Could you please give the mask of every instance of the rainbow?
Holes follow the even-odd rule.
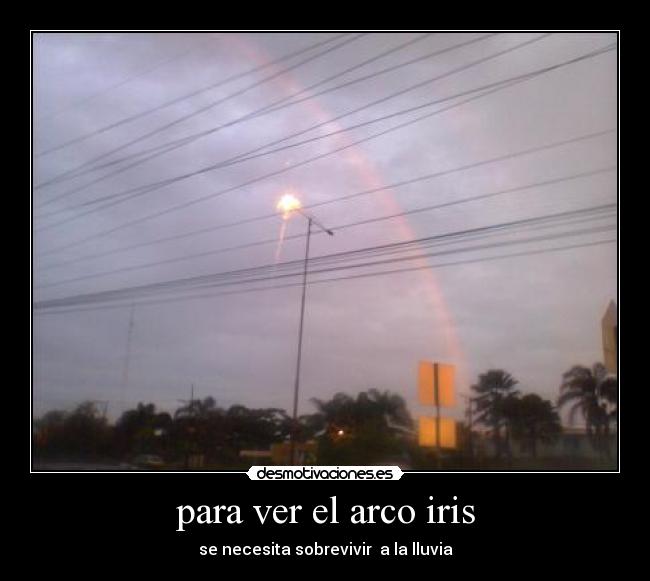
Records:
[[[465,377],[467,369],[461,343],[457,333],[453,315],[437,280],[435,270],[417,270],[425,280],[429,291],[427,297],[440,324],[440,331],[444,339],[446,352],[433,354],[433,358],[457,366],[457,377]],[[363,148],[357,145],[341,152],[350,163],[368,189],[384,187],[386,182],[377,166],[365,152]],[[228,44],[231,51],[260,66],[274,58],[261,47],[240,34],[227,34],[223,38]],[[288,72],[275,78],[271,82],[288,96],[301,90],[302,86],[292,74]],[[403,209],[394,190],[384,189],[377,198],[387,213],[400,213]],[[305,108],[317,121],[324,122],[332,116],[317,98],[304,101],[298,105]],[[407,217],[403,216],[398,219],[398,231],[402,240],[412,240],[418,238]],[[350,137],[344,132],[333,136],[341,146],[352,143]],[[420,259],[420,266],[430,266],[425,259]],[[342,128],[338,123],[332,122],[333,127]]]

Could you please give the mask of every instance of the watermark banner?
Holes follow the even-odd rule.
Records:
[[[396,466],[347,466],[343,467],[335,466],[252,466],[247,473],[251,480],[292,480],[297,481],[306,480],[399,480],[403,474],[401,469]]]

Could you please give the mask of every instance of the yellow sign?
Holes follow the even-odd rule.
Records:
[[[436,418],[424,416],[419,418],[419,445],[425,447],[437,447],[437,441]],[[457,447],[456,426],[455,420],[450,418],[442,417],[440,420],[440,448],[454,449]]]
[[[418,390],[420,403],[424,405],[438,405],[442,407],[450,407],[455,405],[454,390],[454,384],[455,368],[453,365],[420,361],[418,371]]]

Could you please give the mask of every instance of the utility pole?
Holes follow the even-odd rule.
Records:
[[[108,407],[110,402],[107,400],[92,400],[92,403],[97,404],[103,404],[102,407],[102,419],[106,421]]]
[[[193,434],[193,430],[195,430],[195,425],[194,419],[195,415],[194,400],[194,385],[192,382],[191,386],[190,397],[190,401],[182,399],[178,400],[179,402],[184,404],[188,404],[188,408],[190,421],[190,424],[188,432]],[[189,468],[189,444],[185,451],[185,469]],[[192,437],[188,438],[188,444],[194,443],[195,439],[193,435]]]
[[[194,404],[193,406],[194,398],[194,385],[192,382],[191,386],[190,399],[188,400],[182,399],[176,400],[179,402],[183,404],[188,404],[188,409],[191,417],[195,416],[194,415]]]
[[[278,204],[277,209],[283,211],[285,219],[289,216],[291,212],[297,212],[307,219],[308,224],[303,272],[302,292],[298,338],[298,343],[294,389],[292,421],[292,427],[290,433],[290,464],[295,466],[296,460],[295,454],[296,442],[296,435],[298,424],[297,416],[299,395],[302,346],[305,308],[310,241],[313,223],[330,236],[334,236],[334,232],[324,226],[313,216],[303,211],[300,202],[294,196],[286,195]]]
[[[130,364],[132,335],[133,334],[135,305],[133,303],[131,306],[129,321],[128,325],[126,346],[125,361],[122,378],[121,401],[122,412],[126,411],[126,391],[128,383],[128,377]]]
[[[308,223],[305,258],[304,260],[302,294],[299,327],[297,357],[294,390],[291,437],[290,444],[290,455],[291,465],[295,465],[295,443],[297,427],[297,418],[300,378],[302,343],[304,319],[306,292],[307,275],[312,219],[309,216]]]

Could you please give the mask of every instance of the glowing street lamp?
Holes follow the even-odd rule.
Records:
[[[298,344],[294,392],[291,438],[290,451],[291,465],[295,465],[295,434],[297,422],[298,398],[299,394],[302,342],[304,319],[307,277],[309,254],[310,241],[312,224],[316,224],[321,230],[333,237],[334,232],[326,228],[311,215],[304,211],[298,198],[288,192],[282,196],[275,208],[282,213],[285,220],[288,220],[293,213],[298,213],[307,219],[308,223],[304,264],[301,306],[298,339]]]
[[[276,207],[277,210],[282,212],[284,220],[288,220],[294,212],[300,213],[302,215],[307,219],[310,224],[312,223],[317,225],[321,230],[332,236],[334,235],[333,231],[322,225],[313,215],[309,214],[302,209],[302,205],[299,199],[291,193],[285,193],[280,199]],[[308,229],[308,235],[307,242],[309,243],[310,232]]]
[[[286,221],[290,216],[292,211],[300,210],[302,206],[300,202],[294,195],[287,193],[282,196],[277,205],[276,209],[283,213],[283,217]]]

